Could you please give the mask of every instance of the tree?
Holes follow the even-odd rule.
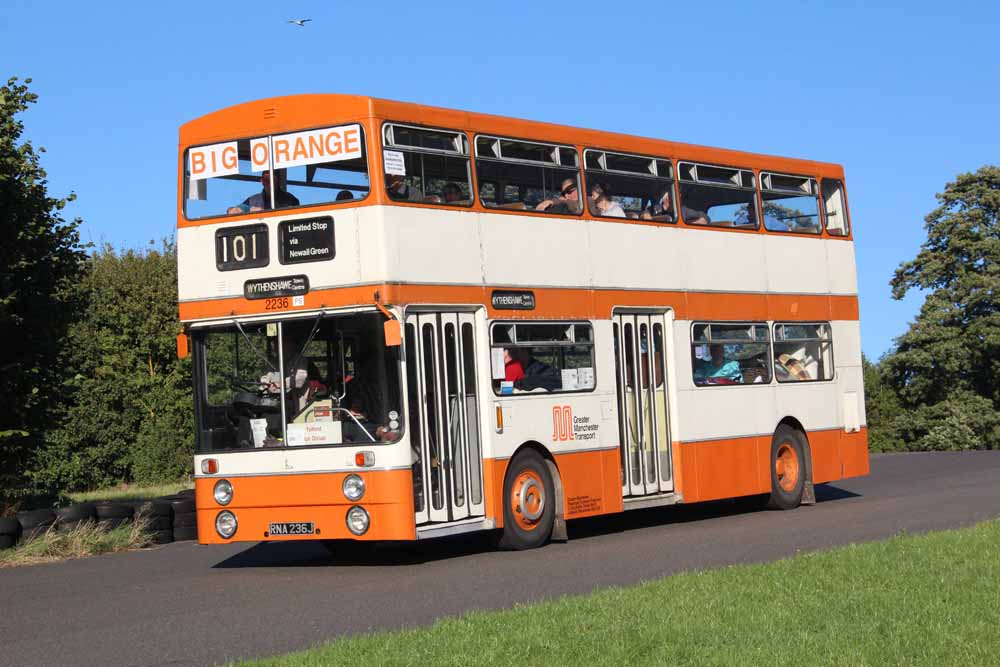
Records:
[[[874,364],[863,354],[862,360],[869,447],[871,451],[880,452],[895,451],[906,449],[898,430],[898,420],[903,413],[897,393],[887,380],[885,368],[885,356]]]
[[[78,311],[74,288],[86,255],[78,237],[79,218],[66,222],[60,213],[74,197],[72,193],[62,200],[48,196],[46,174],[40,163],[39,154],[28,141],[21,140],[25,125],[16,117],[37,100],[37,95],[28,91],[29,78],[22,85],[13,77],[0,87],[0,240],[0,341],[0,400],[3,404],[0,420],[0,505],[14,501],[25,493],[27,485],[26,473],[45,430],[51,423],[50,408],[61,400],[59,357],[64,333]]]
[[[176,359],[175,336],[178,331],[176,253],[174,245],[167,241],[158,249],[116,251],[107,244],[90,258],[82,285],[87,304],[84,316],[69,330],[67,365],[73,370],[66,383],[70,399],[61,416],[62,427],[51,433],[36,475],[40,481],[68,490],[129,481],[151,482],[177,478],[190,470],[193,447],[192,385],[190,361]]]
[[[904,438],[916,449],[996,448],[1000,442],[1000,331],[1000,168],[987,164],[974,173],[962,174],[936,197],[940,205],[925,218],[927,238],[916,258],[899,266],[891,283],[894,298],[902,299],[911,288],[929,291],[914,323],[897,341],[897,351],[885,360],[886,371],[904,406],[914,411]]]

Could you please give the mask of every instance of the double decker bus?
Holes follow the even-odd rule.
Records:
[[[197,450],[194,460],[199,541],[410,540],[489,530],[508,548],[529,548],[567,537],[566,520],[644,508],[754,495],[783,510],[814,501],[813,485],[868,473],[855,261],[843,171],[835,164],[770,156],[356,96],[329,94],[264,99],[226,108],[186,123],[180,129],[178,211],[179,353],[193,355]]]

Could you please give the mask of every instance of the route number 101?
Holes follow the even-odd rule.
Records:
[[[254,224],[220,229],[215,232],[216,256],[217,270],[224,271],[268,266],[269,261],[268,232],[267,226],[263,224]]]

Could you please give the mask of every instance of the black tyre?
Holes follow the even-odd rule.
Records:
[[[6,534],[0,534],[0,550],[12,548],[16,545],[17,539],[15,536]]]
[[[57,521],[54,525],[54,527],[57,532],[65,534],[73,531],[84,525],[91,525],[96,521],[91,518],[80,519],[80,520],[64,522],[65,521]]]
[[[42,510],[36,510],[21,512],[17,514],[17,519],[23,531],[36,528],[43,525],[47,527],[55,522],[55,515],[51,510],[44,509]]]
[[[177,498],[170,501],[174,515],[181,514],[188,514],[195,511],[195,502],[193,498]]]
[[[131,524],[133,520],[132,517],[118,517],[114,518],[103,519],[98,521],[98,526],[105,531],[110,531],[123,526]]]
[[[193,499],[195,495],[195,489],[185,489],[180,491],[176,494],[178,497],[187,498]]]
[[[797,508],[801,503],[806,479],[806,460],[805,456],[806,446],[805,436],[798,430],[782,424],[776,431],[772,441],[770,459],[771,483],[771,492],[768,502],[768,508],[785,510]]]
[[[143,501],[133,504],[135,517],[149,518],[160,517],[171,517],[173,512],[170,502],[159,500],[151,500],[147,501]]]
[[[54,523],[47,523],[43,524],[38,524],[31,528],[24,528],[20,540],[22,542],[37,538],[45,534],[54,527]]]
[[[21,533],[21,525],[16,517],[0,517],[0,536],[14,536],[15,538]]]
[[[197,540],[197,526],[184,526],[182,527],[175,527],[173,530],[173,541],[182,541]]]
[[[555,513],[554,503],[555,499],[553,482],[546,463],[536,451],[528,449],[516,455],[509,467],[505,478],[503,498],[504,525],[498,544],[501,548],[517,550],[536,548],[546,543],[551,535]]]
[[[107,502],[95,504],[97,518],[102,520],[109,519],[114,519],[131,518],[134,514],[134,510],[131,503],[119,502]]]
[[[146,530],[149,532],[156,532],[166,530],[172,530],[173,526],[173,521],[172,517],[162,516],[145,518],[146,524]]]
[[[56,525],[72,524],[91,519],[96,518],[96,507],[91,503],[84,503],[76,505],[55,509]]]
[[[165,530],[159,530],[151,533],[151,542],[155,544],[166,544],[174,541],[173,530],[171,529],[167,529]]]
[[[197,515],[194,511],[189,513],[181,514],[175,514],[173,518],[173,527],[188,527],[197,526]]]

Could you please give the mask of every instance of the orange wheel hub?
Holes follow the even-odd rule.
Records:
[[[512,485],[509,500],[511,510],[516,523],[522,530],[529,531],[534,530],[538,525],[544,512],[546,500],[543,481],[534,470],[524,470],[516,477]]]
[[[775,471],[778,484],[785,492],[791,492],[795,489],[800,475],[800,460],[794,447],[787,443],[784,443],[779,446],[775,461]]]

